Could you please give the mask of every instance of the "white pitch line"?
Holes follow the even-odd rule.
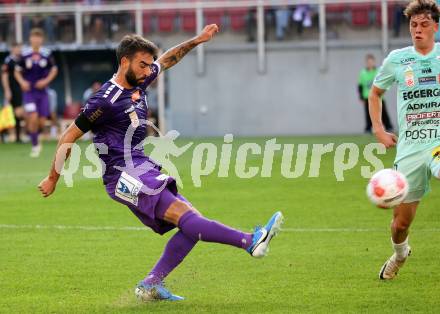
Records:
[[[6,224],[0,224],[0,229],[34,229],[63,230],[73,230],[96,231],[150,231],[149,227],[121,226],[123,227],[111,226],[103,226],[59,225],[28,225]],[[291,233],[355,233],[388,232],[388,228],[315,228],[282,228],[281,231]],[[415,232],[440,232],[440,228],[427,228],[425,229],[416,229]]]

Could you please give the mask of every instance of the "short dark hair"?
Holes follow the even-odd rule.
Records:
[[[437,24],[439,21],[440,11],[438,6],[435,0],[412,0],[407,6],[404,12],[405,15],[409,20],[412,16],[417,15],[424,14],[429,15]]]
[[[131,58],[138,52],[146,52],[152,55],[154,60],[158,59],[157,58],[159,48],[152,42],[140,36],[135,34],[130,34],[132,35],[127,35],[123,37],[116,50],[116,53],[118,64],[120,64],[123,57]]]
[[[373,54],[369,53],[368,53],[365,58],[368,60],[369,59],[375,60],[375,56]]]
[[[44,37],[44,33],[43,29],[37,27],[32,29],[31,28],[30,35],[31,36],[37,36]]]

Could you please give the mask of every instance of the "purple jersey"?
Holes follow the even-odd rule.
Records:
[[[88,101],[83,109],[83,113],[91,125],[91,130],[94,134],[93,141],[99,152],[99,156],[105,167],[105,171],[103,175],[104,184],[113,183],[118,180],[121,173],[120,169],[114,167],[132,167],[126,163],[127,158],[133,161],[135,168],[139,165],[160,169],[160,166],[150,159],[145,155],[143,145],[140,145],[147,136],[147,126],[145,122],[147,119],[147,111],[146,88],[158,75],[160,71],[160,64],[156,62],[151,65],[152,73],[141,85],[131,89],[126,89],[116,83],[113,79],[105,83],[98,92],[93,95]],[[107,147],[108,151],[106,152],[100,149],[102,143]]]
[[[52,67],[56,66],[53,57],[48,49],[44,48],[40,48],[40,52],[34,52],[31,48],[27,48],[23,50],[22,55],[20,60],[17,64],[17,68],[22,71],[23,78],[28,81],[31,85],[31,91],[38,91],[35,87],[36,82],[47,77]]]

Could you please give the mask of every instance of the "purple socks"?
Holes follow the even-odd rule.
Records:
[[[31,140],[32,146],[37,146],[38,144],[38,132],[33,132],[29,133],[29,135]]]
[[[215,242],[229,245],[244,249],[248,248],[252,242],[252,234],[243,232],[233,229],[218,222],[211,220],[205,218],[192,211],[188,211],[180,218],[178,227],[185,235],[195,241],[199,240],[207,242]]]
[[[143,281],[144,283],[152,285],[153,284],[158,284],[175,268],[182,262],[186,255],[190,252],[197,242],[185,236],[182,231],[178,231],[168,242],[163,253],[161,257],[147,277]]]
[[[205,218],[192,211],[188,211],[180,218],[178,226],[180,230],[169,240],[161,257],[147,277],[142,281],[146,284],[158,284],[175,268],[179,265],[199,240],[207,242],[213,242],[231,245],[239,248],[246,249],[251,245],[253,235],[249,233],[244,233],[226,226],[220,223]]]

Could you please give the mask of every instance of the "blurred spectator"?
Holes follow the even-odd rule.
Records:
[[[257,20],[256,13],[256,8],[252,8],[250,9],[249,9],[247,14],[246,17],[246,28],[247,38],[248,42],[254,42],[255,40],[257,24],[256,18]]]
[[[45,35],[48,42],[51,43],[55,42],[55,28],[54,17],[48,14],[40,14],[36,15],[28,16],[23,16],[23,26],[24,38],[29,38],[30,33],[31,29],[36,28],[40,28],[44,29]],[[28,4],[42,4],[47,5],[53,3],[53,0],[28,0]]]
[[[358,83],[358,89],[359,97],[361,101],[364,108],[365,120],[366,125],[364,129],[365,133],[371,133],[372,129],[371,118],[370,120],[369,109],[368,98],[370,90],[377,72],[375,57],[371,54],[367,54],[365,59],[366,67],[361,70],[359,74]],[[387,130],[390,131],[393,129],[389,116],[387,112],[384,99],[382,100],[382,120]]]
[[[90,43],[100,43],[104,42],[110,38],[110,27],[108,21],[107,16],[103,14],[92,14],[86,13],[88,14],[84,14],[84,28],[90,30]],[[94,5],[98,6],[103,2],[100,0],[84,0],[83,3],[87,5]]]
[[[398,37],[400,36],[400,32],[402,21],[404,17],[404,12],[406,5],[401,3],[397,3],[394,8],[393,13],[394,18],[393,25],[393,33],[394,37]]]
[[[21,54],[21,50],[22,46],[18,43],[14,43],[11,47],[10,53],[3,62],[1,70],[1,78],[4,95],[5,99],[4,104],[10,104],[14,110],[15,120],[16,120],[15,133],[15,140],[17,143],[21,142],[21,129],[20,124],[21,120],[24,116],[24,112],[22,106],[22,92],[20,86],[14,76],[15,67],[20,58]]]
[[[276,32],[276,36],[277,40],[283,40],[285,35],[285,32],[288,27],[289,23],[290,11],[288,6],[278,6],[280,7],[275,8],[275,14]]]
[[[292,15],[293,21],[297,23],[297,28],[298,34],[302,34],[305,27],[306,28],[310,28],[312,25],[312,6],[307,4],[300,4],[302,5],[297,5]]]
[[[101,88],[102,84],[102,83],[98,81],[94,81],[89,88],[86,89],[83,94],[83,104],[86,104],[87,100],[93,95]]]

